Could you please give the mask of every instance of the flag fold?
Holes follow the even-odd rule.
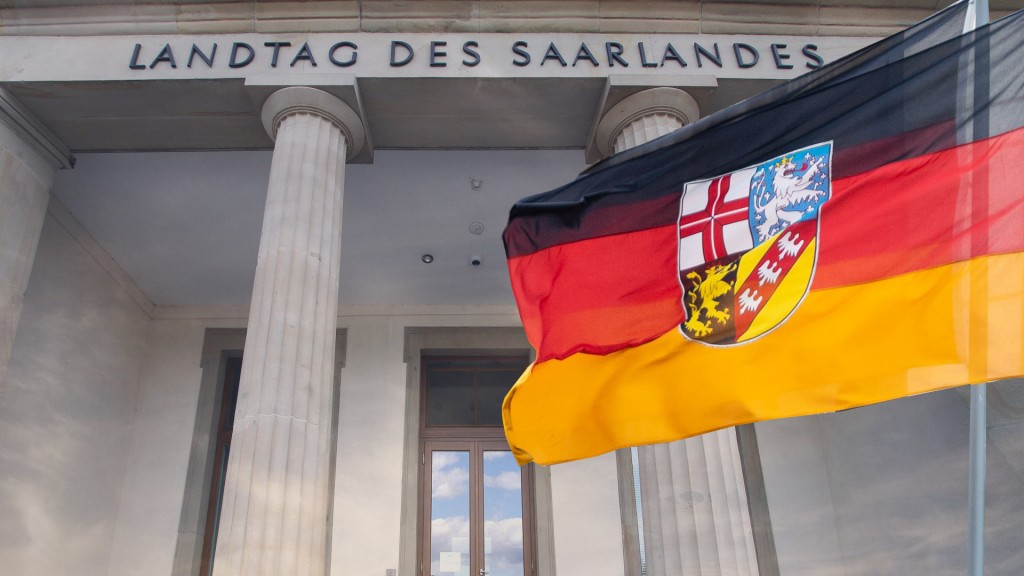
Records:
[[[742,423],[839,410],[933,390],[1024,374],[1024,11],[962,35],[963,2],[895,36],[647,144],[597,164],[569,185],[519,201],[513,208],[504,237],[513,289],[527,335],[537,352],[536,361],[509,393],[503,406],[505,433],[519,462],[555,463],[592,456],[622,447],[675,440]]]

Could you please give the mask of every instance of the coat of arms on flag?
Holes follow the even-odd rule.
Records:
[[[685,319],[679,328],[687,338],[710,345],[731,345],[749,341],[766,333],[783,322],[796,308],[809,288],[817,252],[818,216],[821,207],[830,197],[831,142],[809,146],[759,164],[713,178],[685,184],[680,201],[678,224],[678,261]]]
[[[527,336],[537,350],[537,360],[510,391],[503,405],[504,428],[517,461],[555,464],[625,447],[677,440],[738,424],[841,410],[944,388],[1024,376],[1024,194],[1024,100],[1021,96],[1024,10],[963,35],[963,1],[916,26],[645,145],[605,159],[571,183],[516,203],[504,234],[513,289]]]

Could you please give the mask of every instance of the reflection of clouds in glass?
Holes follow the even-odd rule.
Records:
[[[487,556],[487,566],[489,573],[493,576],[519,575],[523,574],[523,541],[522,518],[517,517],[494,521],[485,521],[485,538],[490,540],[491,548]]]
[[[521,476],[519,472],[513,472],[507,471],[496,475],[485,475],[484,482],[485,487],[494,487],[507,490],[520,490],[521,486]]]
[[[496,461],[506,459],[512,460],[512,455],[510,451],[484,451],[484,461]]]
[[[468,542],[469,534],[469,521],[465,516],[438,518],[431,519],[431,574],[438,574],[440,570],[440,552],[461,552],[465,554],[469,550],[463,550],[461,546],[456,547],[453,541],[462,542]],[[468,557],[463,555],[463,562],[467,561]]]
[[[432,497],[436,499],[451,499],[466,493],[468,489],[468,469],[465,457],[460,457],[461,453],[443,452],[434,452],[432,456]]]
[[[432,454],[432,470],[436,471],[453,465],[457,465],[460,461],[466,461],[466,453],[462,452],[456,452],[434,451]]]

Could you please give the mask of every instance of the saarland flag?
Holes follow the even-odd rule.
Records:
[[[522,200],[513,207],[504,237],[513,287],[527,335],[537,350],[537,360],[508,394],[503,409],[506,434],[518,461],[549,464],[592,456],[621,447],[669,441],[752,421],[840,410],[937,389],[1024,375],[1024,12],[960,36],[962,11],[948,11],[853,55],[634,150],[610,158],[562,188]]]

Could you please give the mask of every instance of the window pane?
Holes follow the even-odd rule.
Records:
[[[832,414],[759,422],[756,428],[775,545],[781,574],[798,576],[840,573],[846,576],[875,576],[879,574],[966,574],[967,549],[969,389],[939,391]],[[986,574],[1007,573],[986,570]],[[1013,574],[1021,574],[1019,564]]]
[[[221,430],[231,430],[233,427],[235,413],[237,405],[238,391],[242,361],[242,357],[228,358],[223,393],[223,404],[222,413],[223,415],[220,426]]]
[[[228,459],[230,451],[230,443],[224,443],[219,448],[220,452],[219,459],[219,468],[216,473],[215,480],[215,484],[213,488],[216,492],[216,504],[212,526],[212,534],[210,535],[209,558],[209,564],[212,569],[221,515],[228,463]]]
[[[470,506],[469,479],[469,451],[432,451],[431,456],[430,574],[434,576],[450,574],[461,576],[469,576],[469,551],[470,533],[469,528]]]
[[[501,426],[501,406],[505,396],[529,363],[528,355],[516,356],[497,356],[433,357],[424,360],[426,416],[425,426]]]
[[[427,425],[470,425],[474,424],[473,403],[473,373],[466,371],[440,370],[429,370],[427,374]]]
[[[524,568],[522,490],[522,473],[510,451],[483,451],[484,475],[484,553],[486,573],[490,576],[523,576]]]
[[[985,510],[985,576],[1006,576],[1024,574],[1024,378],[990,383],[987,390],[987,445]]]
[[[478,425],[502,426],[501,406],[505,396],[522,373],[522,370],[496,370],[492,371],[483,371],[478,374],[477,387],[478,413]]]

